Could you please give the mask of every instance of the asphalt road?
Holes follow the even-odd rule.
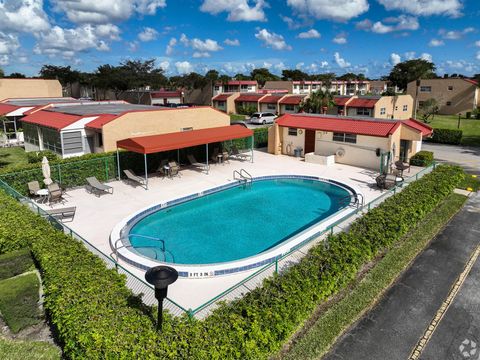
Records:
[[[472,174],[480,174],[480,147],[473,147],[449,145],[438,144],[434,144],[423,142],[422,145],[422,150],[430,151],[434,152],[435,159],[441,162],[445,162],[460,165],[468,172]]]
[[[468,205],[461,210],[393,286],[373,309],[339,339],[334,347],[324,358],[331,360],[346,359],[359,360],[406,360],[440,307],[474,250],[480,242],[480,194],[468,199]],[[441,322],[439,326],[445,326],[444,330],[433,336],[431,345],[426,348],[423,359],[441,360],[452,358],[444,355],[455,350],[459,338],[478,339],[480,335],[477,331],[480,324],[478,306],[479,299],[478,274],[472,271],[469,282],[465,283],[456,299],[458,306],[450,308],[446,315],[447,322]],[[478,358],[467,358],[471,360],[478,360]],[[450,335],[452,329],[457,331]],[[479,266],[477,262],[476,272]]]

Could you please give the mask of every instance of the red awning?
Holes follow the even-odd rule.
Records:
[[[229,97],[233,95],[234,94],[229,93],[227,94],[220,94],[212,98],[213,101],[224,101],[228,99]]]
[[[305,97],[306,96],[285,96],[279,103],[281,104],[296,105],[300,104]]]
[[[334,97],[334,102],[336,106],[345,106],[345,104],[352,98],[350,97]]]
[[[211,128],[180,132],[156,135],[137,137],[117,141],[117,147],[131,151],[144,154],[148,154],[184,148],[235,139],[249,137],[253,135],[253,131],[240,125],[233,125],[221,127]]]
[[[266,94],[241,94],[240,96],[235,99],[235,102],[256,102]]]
[[[19,107],[13,105],[5,104],[1,104],[0,102],[0,115],[4,115],[9,113],[19,108]]]
[[[269,95],[263,98],[258,102],[263,103],[277,104],[277,103],[284,95]]]
[[[350,107],[369,108],[374,108],[375,104],[377,103],[379,99],[366,99],[356,98],[351,101],[350,101],[347,106]]]

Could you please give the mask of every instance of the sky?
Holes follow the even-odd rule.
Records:
[[[469,76],[480,72],[480,0],[197,0],[0,0],[0,66],[5,73],[18,72],[35,77],[43,64],[68,65],[83,71],[93,71],[99,66],[107,63],[115,65],[127,59],[156,59],[156,64],[164,69],[167,75],[185,74],[193,71],[204,73],[209,69],[216,69],[222,74],[249,73],[254,67],[265,67],[278,74],[284,69],[299,69],[308,73],[334,72],[339,75],[346,72],[362,73],[371,78],[387,75],[395,64],[408,59],[422,58],[435,62],[438,75],[459,73]]]

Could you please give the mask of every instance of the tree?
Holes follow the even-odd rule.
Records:
[[[4,72],[0,67],[0,78],[3,78],[4,76]]]
[[[273,74],[266,68],[258,68],[252,70],[250,76],[252,80],[256,80],[262,87],[264,85],[266,81],[272,81],[279,80],[279,77]]]
[[[210,81],[215,82],[219,80],[219,72],[216,70],[212,70],[214,69],[207,71],[205,75],[205,78]]]
[[[26,75],[22,74],[23,73],[13,72],[15,73],[11,73],[8,77],[9,78],[26,78]]]
[[[314,92],[306,99],[301,103],[300,108],[303,111],[309,113],[319,113],[326,114],[327,110],[335,105],[333,99],[333,94],[329,92],[331,91],[325,90],[320,89]]]
[[[43,65],[39,73],[41,78],[48,79],[55,79],[59,80],[62,86],[70,85],[75,82],[78,81],[80,74],[77,70],[72,70],[70,66]]]
[[[236,80],[252,80],[251,77],[240,73],[237,73],[233,78]]]
[[[282,80],[287,81],[298,81],[307,80],[311,77],[308,74],[302,71],[297,69],[293,70],[285,69],[286,70],[282,70]]]
[[[310,76],[311,80],[321,81],[325,89],[329,89],[330,88],[332,83],[336,78],[336,74],[334,73],[325,73],[321,74],[317,74]]]
[[[430,117],[432,121],[433,120],[435,115],[438,111],[439,110],[439,106],[437,100],[433,98],[430,98],[425,101],[419,109],[420,111],[420,115],[423,122],[428,123],[430,122]]]
[[[476,82],[477,82],[477,86],[480,87],[480,73],[478,74],[474,74],[473,77]]]
[[[399,89],[405,90],[409,82],[421,79],[429,79],[437,77],[435,73],[436,67],[432,62],[422,59],[414,59],[401,62],[394,66],[389,75],[389,79],[394,86],[398,86]]]
[[[102,89],[104,92],[103,99],[105,99],[105,92],[110,89],[114,92],[116,98],[118,99],[118,95],[122,92],[130,89],[129,83],[124,70],[120,67],[117,67],[107,64],[98,67],[94,74],[93,81],[94,85],[99,89]]]
[[[167,79],[163,73],[163,69],[155,67],[155,59],[143,60],[127,60],[121,63],[120,64],[120,68],[126,77],[130,88],[139,91],[148,86],[157,89],[167,84]]]
[[[338,77],[338,80],[346,81],[350,81],[357,80],[357,75],[354,73],[348,72],[350,73],[346,73]]]

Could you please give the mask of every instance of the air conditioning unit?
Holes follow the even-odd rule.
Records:
[[[341,157],[345,156],[345,149],[342,148],[338,148],[336,151],[336,156]]]

